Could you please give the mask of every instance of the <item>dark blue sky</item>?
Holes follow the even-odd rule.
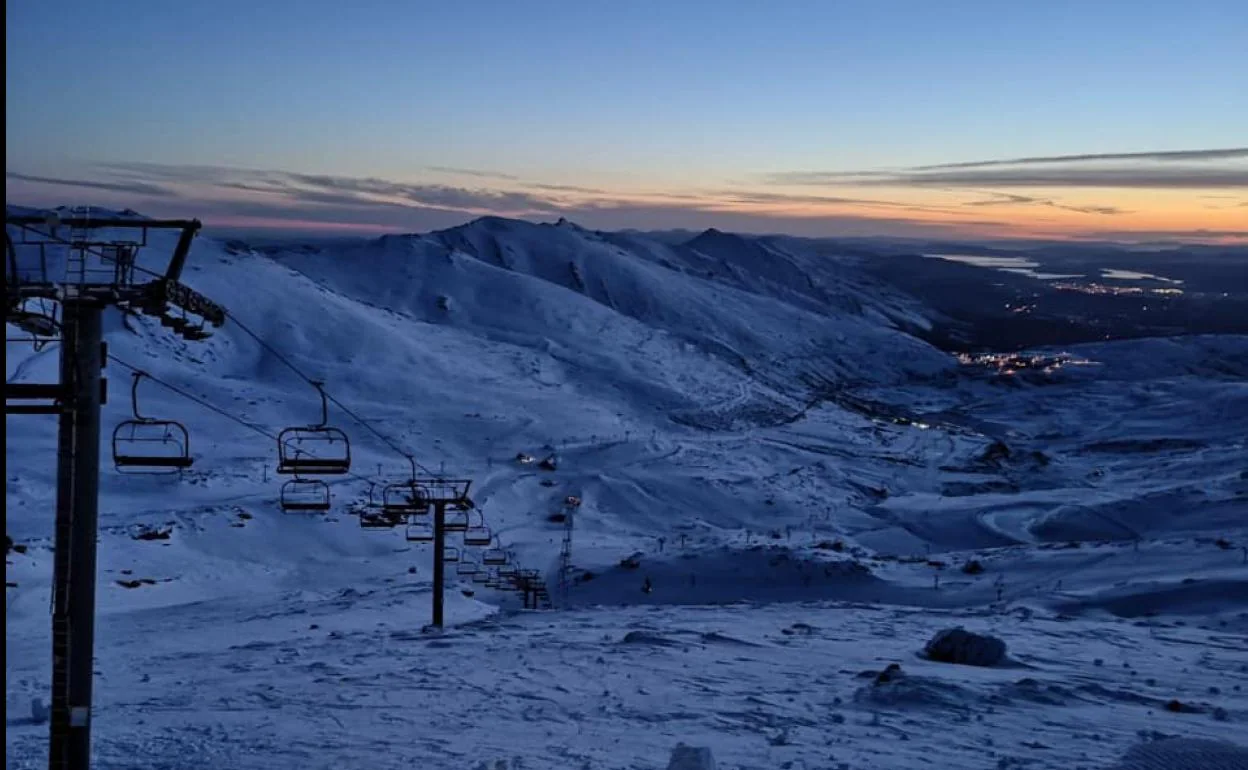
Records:
[[[160,185],[163,179],[102,165],[140,163],[180,167],[176,183],[165,174],[163,189],[227,216],[274,216],[382,226],[420,225],[442,210],[537,215],[544,209],[634,211],[637,225],[664,225],[683,199],[697,220],[707,211],[784,221],[842,217],[893,220],[933,219],[938,212],[881,213],[905,205],[933,208],[974,205],[975,220],[1043,224],[1044,213],[1058,229],[1071,225],[1061,206],[1105,209],[1179,205],[1178,227],[1223,226],[1222,214],[1201,220],[1191,197],[1174,204],[1175,188],[1245,197],[1243,184],[1146,185],[1146,197],[1127,178],[1105,188],[1053,179],[1034,197],[1060,206],[999,201],[1011,215],[983,217],[999,186],[957,182],[957,195],[898,179],[885,190],[842,179],[794,188],[792,172],[843,173],[995,159],[1241,147],[1248,143],[1248,5],[1238,1],[958,2],[698,2],[408,2],[70,0],[7,3],[6,167],[11,195],[122,200],[129,184]],[[281,172],[462,190],[479,196],[407,196],[332,187],[353,201],[406,206],[410,213],[378,207],[373,217],[324,210],[332,201],[255,184],[258,172]],[[814,199],[886,200],[882,207]],[[539,200],[482,196],[527,194]]]

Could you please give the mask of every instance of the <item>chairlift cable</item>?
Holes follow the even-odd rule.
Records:
[[[325,389],[323,383],[308,376],[287,357],[227,310],[225,315],[241,330],[303,380],[313,387],[318,389],[326,398],[361,426],[370,432],[394,452],[411,461],[423,472],[432,476],[437,475],[414,458],[410,452],[381,432]]]
[[[404,457],[412,460],[412,454],[383,434],[323,388],[323,384],[307,375],[276,348],[251,329],[229,310],[225,310],[225,315],[246,334],[308,384],[320,390],[328,400],[337,406],[355,421],[374,435],[392,450]],[[165,278],[159,272],[140,266],[136,261],[130,268],[156,278]],[[102,260],[116,263],[117,259],[100,251],[96,251],[85,246],[84,251],[98,257]],[[68,245],[72,242],[51,233],[45,233],[35,230],[39,234]],[[416,462],[417,467],[430,476],[438,475],[422,464]]]
[[[146,378],[187,399],[272,441],[278,441],[277,434],[258,425],[235,415],[177,386],[167,382],[146,371],[123,360],[110,353],[108,359],[136,373],[140,373]],[[373,478],[354,473],[347,473],[350,477],[371,484],[376,483]]]

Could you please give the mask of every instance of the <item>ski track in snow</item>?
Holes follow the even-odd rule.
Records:
[[[1248,566],[1238,548],[1248,543],[1248,338],[1230,337],[1080,345],[1100,366],[1060,373],[1047,385],[1004,386],[958,371],[949,359],[889,324],[925,324],[922,307],[823,252],[802,252],[801,242],[708,233],[679,248],[624,236],[487,219],[442,233],[386,238],[332,252],[231,253],[205,238],[193,250],[187,282],[226,304],[347,404],[430,463],[473,476],[475,499],[502,543],[553,583],[562,525],[546,521],[568,495],[579,496],[574,560],[579,578],[558,612],[519,612],[517,598],[450,580],[447,631],[422,633],[429,612],[431,551],[392,532],[362,532],[346,507],[368,493],[358,479],[333,479],[334,509],[327,517],[280,514],[270,447],[252,434],[150,383],[143,386],[143,412],[187,422],[197,465],[179,478],[102,476],[94,747],[100,768],[494,768],[661,768],[677,742],[710,746],[724,768],[1106,768],[1141,738],[1242,739],[1248,716]],[[25,716],[48,689],[48,596],[55,427],[42,418],[7,418],[6,530],[27,551],[8,553],[6,601],[6,767],[45,767],[46,729]],[[312,393],[229,323],[205,343],[185,344],[145,318],[129,333],[111,316],[107,332],[113,353],[268,429],[307,422],[319,408]],[[916,656],[935,631],[956,625],[997,634],[1010,645],[1010,664],[986,669],[936,664]],[[406,465],[359,427],[330,412],[353,437],[357,471],[401,477]],[[51,381],[58,357],[9,343],[7,381]],[[113,367],[104,434],[129,412],[126,374]],[[514,462],[519,450],[543,458],[547,444],[559,455],[556,473]],[[906,678],[880,686],[858,675],[897,662]],[[144,527],[170,531],[168,539],[134,540]]]

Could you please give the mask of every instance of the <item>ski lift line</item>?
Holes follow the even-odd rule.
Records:
[[[148,379],[183,397],[272,441],[278,441],[277,434],[237,416],[199,397],[165,381],[109,353],[109,360],[136,373],[140,373]],[[370,484],[376,483],[373,478],[354,473],[349,473],[345,475]]]
[[[314,379],[306,374],[287,357],[250,328],[231,312],[227,310],[225,314],[238,328],[307,383],[321,392],[328,401],[336,406],[357,423],[375,436],[393,451],[412,462],[423,472],[431,476],[438,475],[414,459],[411,452],[405,449],[375,428],[370,422],[365,420],[324,388],[323,382]]]
[[[184,424],[173,420],[152,418],[141,413],[139,409],[138,388],[146,372],[134,372],[131,390],[131,405],[133,417],[119,423],[112,433],[112,451],[114,464],[119,472],[152,473],[174,473],[192,466],[194,461],[190,453],[190,436]]]
[[[273,441],[277,441],[277,434],[228,412],[176,386],[164,381],[144,370],[114,356],[109,354],[108,359],[148,379],[185,398]]]
[[[224,310],[224,315],[256,342],[307,383],[320,390],[328,400],[337,406],[360,425],[372,433],[388,447],[402,456],[412,459],[411,454],[387,437],[332,395],[323,389],[322,383],[308,376],[284,355],[251,329],[229,310]],[[136,264],[130,268],[157,278],[164,278],[162,274]],[[87,247],[86,252],[98,257],[104,261],[116,262],[115,258]],[[421,471],[431,476],[437,475],[420,463],[416,462]],[[47,237],[67,244],[71,242],[48,232]]]
[[[224,314],[245,333],[307,383],[321,391],[329,400],[345,412],[354,420],[371,432],[390,448],[402,456],[411,458],[409,453],[361,418],[332,395],[324,391],[322,383],[308,376],[284,355],[252,330],[230,311],[225,310]],[[102,251],[96,251],[87,247],[84,251],[105,261],[116,263],[116,259]],[[136,264],[130,268],[156,278],[164,278],[162,274]],[[71,244],[68,240],[47,232],[46,237],[64,244]],[[416,463],[423,472],[430,475],[436,475],[423,465]],[[35,232],[41,236],[46,235],[40,231]]]

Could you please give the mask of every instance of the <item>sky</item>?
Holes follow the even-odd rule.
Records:
[[[162,216],[199,217],[209,228],[333,234],[424,231],[491,214],[544,221],[562,216],[596,229],[719,229],[809,235],[1074,238],[1248,242],[1248,6],[1241,0],[1133,1],[841,0],[633,0],[626,2],[515,0],[265,0],[170,3],[165,0],[14,0],[6,4],[6,201],[28,205],[100,205]]]

